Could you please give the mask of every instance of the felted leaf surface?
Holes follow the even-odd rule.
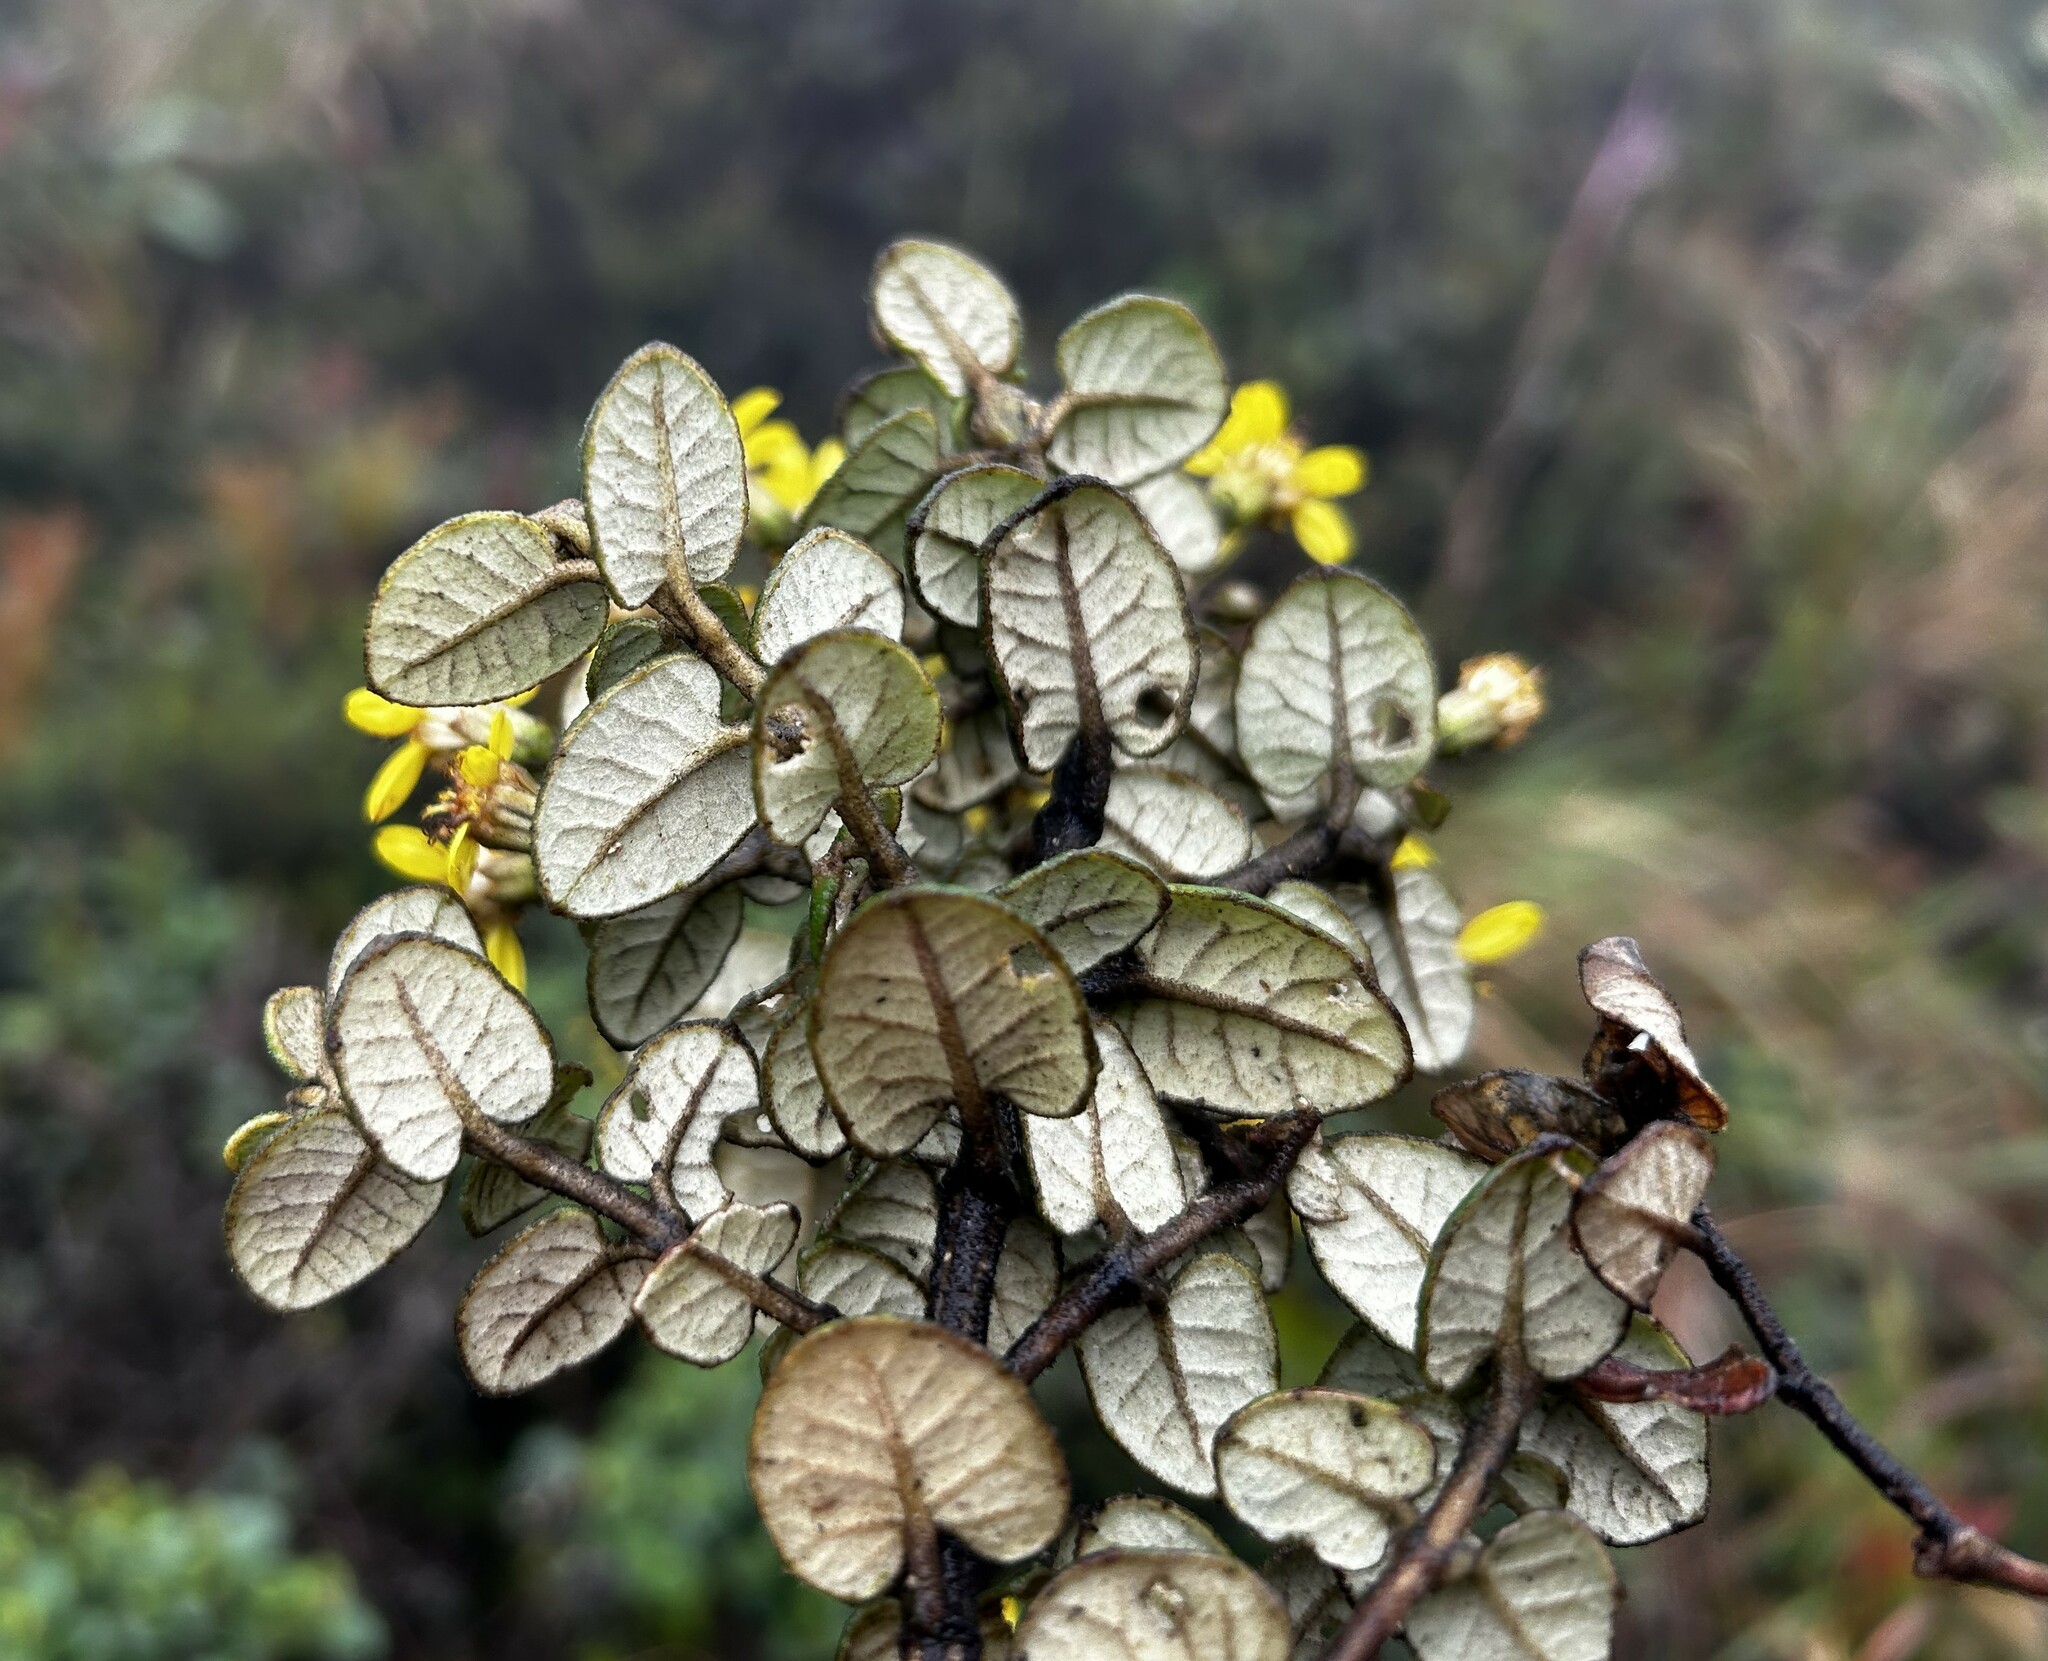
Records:
[[[273,1310],[288,1312],[311,1307],[361,1282],[403,1250],[430,1221],[445,1191],[445,1182],[410,1179],[383,1160],[344,1113],[332,1108],[297,1116],[244,1161],[225,1211],[225,1236],[234,1270],[255,1297]]]
[[[438,1181],[450,1175],[459,1159],[465,1118],[474,1114],[511,1126],[526,1123],[542,1111],[554,1091],[555,1073],[549,1039],[529,1006],[483,958],[431,936],[401,934],[368,947],[348,974],[330,1012],[328,1042],[343,1092],[361,1128],[396,1169],[421,1181]]]
[[[988,1097],[1002,1096],[1023,1112],[1061,1117],[1081,1110],[1097,1064],[1091,1029],[1079,988],[1039,933],[996,901],[961,891],[927,889],[893,891],[865,904],[835,937],[827,952],[809,1016],[809,1041],[825,1093],[854,1145],[876,1157],[890,1157],[915,1145],[951,1104],[969,1115],[985,1111]]]
[[[669,557],[681,553],[694,583],[713,583],[729,569],[745,530],[748,501],[746,468],[739,431],[722,394],[698,364],[671,346],[655,342],[628,357],[598,399],[583,434],[584,499],[596,557],[621,605],[643,605],[667,578]]]
[[[1276,1545],[1301,1540],[1334,1568],[1352,1572],[1379,1562],[1402,1516],[1402,1504],[1427,1488],[1435,1476],[1436,1450],[1428,1431],[1388,1402],[1324,1389],[1301,1389],[1270,1395],[1246,1406],[1220,1430],[1214,1459],[1222,1498],[1239,1519]]]
[[[922,1284],[931,1272],[938,1215],[937,1185],[931,1173],[913,1163],[893,1159],[870,1166],[850,1187],[822,1227],[836,1237],[882,1253]]]
[[[908,409],[922,409],[932,416],[944,447],[952,448],[960,403],[917,365],[897,365],[873,371],[857,380],[843,396],[836,420],[840,438],[849,449],[856,447],[883,421]]]
[[[1175,888],[1165,919],[1138,943],[1139,977],[1112,1012],[1161,1097],[1233,1115],[1270,1116],[1301,1109],[1327,1114],[1369,1104],[1388,1094],[1410,1075],[1408,1044],[1398,1019],[1352,957],[1334,941],[1261,900],[1220,890]]]
[[[371,944],[386,937],[408,933],[431,934],[482,958],[483,948],[476,926],[460,900],[446,887],[419,885],[384,894],[364,907],[341,933],[331,956],[326,982],[326,998],[331,1005],[349,969]]]
[[[962,469],[940,479],[916,508],[907,526],[907,568],[921,601],[935,616],[971,628],[980,622],[981,544],[997,526],[1026,507],[1044,488],[1044,481],[1022,469],[999,463],[985,463]]]
[[[1570,1242],[1569,1224],[1573,1187],[1565,1172],[1584,1175],[1593,1162],[1577,1150],[1556,1150],[1538,1144],[1493,1167],[1459,1206],[1438,1237],[1422,1287],[1419,1357],[1433,1383],[1455,1390],[1501,1344],[1517,1345],[1531,1370],[1547,1380],[1571,1378],[1609,1353],[1627,1328],[1629,1308],[1596,1279]]]
[[[1048,1308],[1059,1290],[1061,1267],[1060,1243],[1042,1226],[1028,1217],[1012,1221],[998,1262],[993,1287],[986,1345],[996,1355],[1004,1355]]]
[[[1263,1567],[1263,1576],[1284,1604],[1295,1638],[1292,1661],[1320,1661],[1353,1608],[1342,1579],[1303,1545],[1284,1547],[1270,1555]]]
[[[959,398],[989,378],[1003,375],[1015,364],[1021,341],[1021,325],[1015,300],[1000,279],[974,258],[949,245],[905,239],[890,244],[879,255],[870,281],[869,302],[876,338],[914,359],[947,393]]]
[[[645,1184],[664,1172],[679,1205],[691,1218],[701,1221],[727,1203],[728,1189],[712,1160],[724,1124],[734,1113],[759,1107],[759,1086],[754,1058],[733,1029],[719,1022],[678,1023],[642,1047],[597,1118],[596,1143],[600,1165],[620,1181]]]
[[[752,625],[753,654],[768,666],[779,662],[792,648],[814,637],[839,629],[863,629],[897,640],[903,631],[904,603],[901,578],[892,565],[864,543],[840,530],[818,529],[802,537],[779,559],[763,586]]]
[[[823,633],[793,648],[769,676],[756,704],[753,741],[754,788],[763,824],[777,840],[796,846],[815,831],[835,802],[867,785],[900,786],[922,772],[936,754],[942,721],[938,695],[914,657],[896,642],[859,629]]]
[[[1204,489],[1196,480],[1177,470],[1166,470],[1129,488],[1133,500],[1180,571],[1188,577],[1203,577],[1225,564],[1222,530]]]
[[[1143,1307],[1113,1309],[1080,1336],[1077,1347],[1084,1378],[1103,1428],[1148,1472],[1172,1486],[1201,1497],[1217,1493],[1212,1447],[1223,1423],[1252,1400],[1272,1392],[1277,1383],[1277,1342],[1256,1273],[1230,1256],[1212,1252],[1195,1258],[1174,1279],[1163,1315],[1156,1317]]]
[[[1181,1551],[1231,1555],[1224,1543],[1208,1525],[1183,1508],[1166,1499],[1153,1495],[1131,1494],[1112,1497],[1083,1515],[1077,1525],[1072,1556],[1077,1558],[1107,1551],[1150,1552]]]
[[[1461,1059],[1468,1045],[1475,1016],[1475,1001],[1469,969],[1457,948],[1462,920],[1455,902],[1434,871],[1419,866],[1390,871],[1387,893],[1347,886],[1332,892],[1367,943],[1379,985],[1401,1013],[1413,1045],[1417,1069],[1429,1072],[1448,1071]]]
[[[1050,1544],[1066,1520],[1069,1488],[1060,1450],[1022,1383],[979,1345],[930,1324],[869,1316],[822,1326],[791,1347],[763,1390],[750,1441],[748,1475],[761,1517],[785,1562],[800,1578],[828,1594],[852,1600],[873,1596],[895,1579],[911,1542],[940,1527],[995,1562],[1017,1562]]]
[[[587,563],[558,561],[553,538],[541,524],[516,513],[486,512],[462,516],[433,529],[396,559],[380,582],[371,605],[365,640],[368,685],[393,701],[415,706],[481,705],[525,691],[571,663],[595,644],[608,616],[608,595]]]
[[[1079,733],[1106,732],[1127,755],[1142,757],[1163,749],[1180,732],[1195,685],[1197,663],[1192,625],[1177,570],[1127,497],[1106,486],[1091,483],[1060,490],[993,542],[983,569],[983,636],[1011,710],[1022,761],[1033,771],[1049,770]]]
[[[1680,1107],[1693,1122],[1712,1132],[1724,1128],[1728,1118],[1725,1103],[1704,1079],[1686,1039],[1681,1016],[1674,1000],[1646,967],[1635,939],[1614,935],[1586,947],[1579,956],[1581,985],[1587,1002],[1599,1015],[1620,1027],[1645,1035],[1673,1069]]]
[[[827,1236],[804,1253],[799,1264],[799,1286],[808,1298],[834,1307],[847,1316],[888,1315],[920,1320],[927,1310],[928,1294],[926,1286],[890,1257],[871,1247],[859,1245]]]
[[[504,1165],[480,1157],[474,1161],[465,1179],[459,1207],[467,1231],[476,1238],[490,1233],[545,1199],[547,1193]],[[566,1088],[559,1080],[554,1102],[521,1134],[553,1147],[579,1164],[587,1160],[593,1131],[592,1121],[574,1111],[569,1100],[580,1086],[589,1082],[589,1073],[580,1068],[560,1070],[573,1075]]]
[[[712,1214],[682,1243],[663,1255],[645,1276],[632,1307],[652,1342],[670,1355],[699,1366],[716,1366],[738,1355],[754,1332],[755,1308],[734,1276],[767,1277],[784,1261],[796,1242],[800,1218],[788,1204],[757,1207],[735,1202]]]
[[[1228,1556],[1191,1552],[1105,1552],[1082,1558],[1060,1573],[1033,1598],[1015,1635],[1017,1661],[1287,1661],[1293,1640],[1286,1613],[1275,1593],[1250,1569]]]
[[[1435,1444],[1437,1477],[1414,1501],[1418,1509],[1425,1508],[1454,1467],[1468,1427],[1467,1413],[1460,1402],[1432,1385],[1411,1353],[1381,1337],[1372,1327],[1362,1322],[1352,1328],[1340,1342],[1317,1380],[1317,1387],[1372,1397],[1397,1407],[1427,1431]]]
[[[1605,1550],[1583,1526],[1564,1512],[1546,1511],[1522,1518],[1502,1529],[1485,1547],[1471,1576],[1438,1589],[1416,1604],[1404,1629],[1420,1661],[1605,1661],[1610,1651],[1618,1582]]]
[[[1705,1133],[1690,1124],[1664,1120],[1646,1127],[1588,1176],[1574,1205],[1573,1232],[1581,1253],[1599,1279],[1638,1310],[1647,1310],[1665,1271],[1687,1233],[1714,1171],[1714,1154]]]
[[[1325,889],[1310,880],[1290,879],[1276,884],[1265,894],[1268,901],[1335,939],[1361,963],[1369,967],[1375,966],[1372,950],[1346,911]]]
[[[908,409],[880,423],[852,448],[843,464],[821,487],[804,512],[803,522],[808,530],[827,525],[849,532],[886,556],[902,549],[906,520],[941,471],[943,449],[933,417],[924,409]]]
[[[807,1037],[807,1002],[796,1003],[775,1025],[764,1047],[761,1060],[763,1096],[771,1122],[787,1145],[802,1157],[815,1161],[832,1159],[845,1149],[845,1134],[824,1095]]]
[[[1446,1222],[1487,1169],[1483,1162],[1459,1150],[1404,1135],[1347,1135],[1304,1150],[1289,1178],[1288,1199],[1299,1215],[1312,1253],[1329,1284],[1352,1308],[1396,1344],[1409,1349],[1416,1341],[1419,1297],[1430,1252]]]
[[[635,670],[678,649],[665,635],[660,624],[651,617],[635,616],[624,618],[607,626],[592,653],[584,684],[587,697],[593,700]]]
[[[1223,366],[1212,341],[1195,314],[1175,301],[1129,294],[1088,312],[1065,331],[1056,348],[1056,364],[1065,387],[1062,415],[1047,445],[1047,457],[1060,472],[1096,476],[1120,486],[1130,486],[1178,464],[1203,444],[1220,424],[1229,400]]]
[[[577,1207],[551,1213],[512,1239],[479,1271],[457,1309],[457,1340],[466,1371],[478,1389],[491,1396],[518,1393],[596,1354],[620,1334],[631,1320],[633,1299],[650,1264],[607,1243],[594,1215]]]
[[[1272,797],[1290,797],[1314,789],[1335,769],[1348,767],[1363,784],[1392,788],[1410,781],[1434,753],[1436,678],[1426,641],[1400,603],[1371,580],[1348,571],[1325,571],[1302,577],[1289,587],[1254,628],[1241,661],[1236,696],[1236,724],[1243,761],[1255,782]]]
[[[1146,1234],[1164,1225],[1184,1207],[1186,1199],[1174,1150],[1152,1087],[1121,1032],[1104,1022],[1094,1029],[1101,1066],[1084,1112],[1064,1120],[1033,1116],[1024,1122],[1027,1151],[1042,1213],[1059,1232],[1074,1235],[1100,1223],[1116,1235],[1129,1228]]]
[[[1155,767],[1122,768],[1112,778],[1106,801],[1102,847],[1133,856],[1175,881],[1200,881],[1221,876],[1249,860],[1255,847],[1251,830],[1237,809],[1190,776]]]
[[[632,1049],[688,1012],[710,985],[738,937],[744,914],[744,897],[735,883],[709,890],[689,888],[645,908],[603,920],[591,935],[586,984],[589,1005],[599,1030],[616,1048]]]
[[[1523,1426],[1519,1447],[1547,1461],[1564,1475],[1568,1508],[1611,1545],[1633,1545],[1655,1540],[1697,1522],[1705,1513],[1709,1495],[1708,1434],[1705,1416],[1671,1402],[1605,1403],[1548,1391]],[[1621,1359],[1643,1368],[1667,1371],[1687,1368],[1691,1361],[1662,1327],[1639,1315],[1613,1353]]]
[[[720,715],[720,681],[708,663],[680,652],[632,673],[600,697],[567,729],[539,796],[534,833],[534,856],[539,885],[551,904],[575,917],[601,918],[639,909],[689,886],[719,861],[753,825],[756,815],[745,730],[725,727]]]
[[[1270,1294],[1282,1290],[1291,1269],[1293,1246],[1292,1214],[1284,1194],[1277,1195],[1240,1225],[1240,1231],[1253,1249],[1263,1289]]]
[[[1005,884],[996,894],[1008,907],[1040,930],[1072,971],[1078,975],[1133,944],[1163,916],[1169,899],[1166,884],[1134,859],[1097,849],[1083,849],[1059,855]]]
[[[309,986],[281,988],[266,1001],[262,1017],[262,1029],[267,1051],[280,1070],[294,1082],[303,1083],[320,1078],[324,1057],[324,1000],[319,989]]]
[[[1000,707],[991,707],[948,721],[943,747],[933,765],[913,788],[918,800],[941,813],[956,814],[1002,794],[1022,777],[1010,739],[1006,716]]]
[[[1597,1154],[1618,1146],[1628,1137],[1628,1125],[1613,1104],[1571,1080],[1512,1069],[1492,1072],[1444,1088],[1432,1100],[1431,1111],[1467,1147],[1488,1160],[1505,1158],[1544,1135],[1564,1135]]]

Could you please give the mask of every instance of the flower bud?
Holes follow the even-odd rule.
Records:
[[[1485,746],[1505,748],[1520,742],[1545,710],[1541,671],[1512,653],[1496,653],[1472,659],[1462,664],[1458,686],[1440,698],[1438,708],[1438,751],[1446,756]]]

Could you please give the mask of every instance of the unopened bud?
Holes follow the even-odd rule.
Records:
[[[1546,709],[1541,671],[1512,653],[1496,653],[1472,659],[1462,664],[1458,686],[1440,698],[1438,708],[1438,751],[1448,755],[1486,746],[1505,748],[1520,742]]]

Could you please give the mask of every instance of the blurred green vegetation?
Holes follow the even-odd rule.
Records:
[[[2023,1548],[2048,1550],[2048,1134],[2048,13],[2020,0],[1092,0],[790,0],[620,0],[23,0],[0,19],[0,1206],[0,1453],[48,1473],[11,1479],[3,1522],[44,1561],[102,1511],[166,1541],[198,1604],[237,1515],[85,1474],[106,1463],[190,1493],[274,1443],[296,1478],[262,1523],[260,1582],[212,1595],[212,1621],[303,1595],[361,1646],[374,1636],[330,1568],[287,1566],[279,1540],[348,1559],[398,1658],[819,1656],[829,1618],[773,1570],[742,1503],[738,1447],[754,1384],[743,1363],[711,1377],[621,1351],[526,1402],[480,1403],[457,1376],[447,1314],[479,1254],[446,1218],[398,1267],[337,1307],[279,1322],[233,1288],[218,1246],[219,1137],[273,1089],[253,1028],[263,993],[314,974],[335,928],[379,884],[355,805],[377,749],[338,722],[374,575],[423,528],[461,508],[540,505],[572,489],[576,423],[618,358],[655,334],[678,341],[729,387],[774,383],[810,436],[859,366],[865,266],[889,235],[925,230],[973,245],[1025,296],[1041,359],[1059,322],[1121,287],[1165,287],[1203,310],[1236,373],[1283,379],[1317,437],[1371,450],[1359,563],[1419,605],[1444,659],[1509,647],[1546,663],[1557,712],[1523,751],[1449,769],[1444,856],[1470,907],[1526,895],[1553,914],[1539,947],[1496,975],[1473,1065],[1573,1066],[1580,1030],[1570,955],[1598,933],[1632,931],[1683,998],[1701,1054],[1733,1103],[1719,1206],[1815,1354],[1884,1434]],[[1681,1661],[1995,1661],[2048,1654],[2048,1625],[2011,1599],[1911,1581],[1905,1532],[1800,1426],[1769,1413],[1717,1431],[1716,1504],[1705,1528],[1630,1557],[1624,1654]],[[564,926],[535,939],[535,986],[551,1019],[572,1019],[576,939]],[[1727,1317],[1696,1279],[1664,1311],[1697,1351],[1728,1341]],[[1303,1294],[1283,1310],[1292,1370],[1311,1370],[1336,1316]],[[104,1654],[77,1620],[35,1656]],[[1082,1485],[1122,1480],[1095,1443]]]

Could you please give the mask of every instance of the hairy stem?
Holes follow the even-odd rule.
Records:
[[[1763,1353],[1778,1372],[1777,1397],[1812,1422],[1823,1435],[1880,1494],[1918,1527],[1914,1571],[1923,1577],[1989,1585],[2048,1600],[2048,1565],[2023,1557],[1996,1543],[1957,1517],[1918,1476],[1901,1463],[1849,1411],[1827,1381],[1812,1372],[1747,1265],[1704,1206],[1691,1219],[1699,1237],[1698,1251],[1716,1282],[1737,1306]]]
[[[735,641],[723,623],[698,594],[680,554],[670,556],[668,581],[656,592],[651,602],[657,613],[684,633],[712,667],[750,701],[757,697],[766,674],[761,665]]]
[[[1112,1308],[1137,1297],[1146,1281],[1178,1257],[1217,1231],[1243,1222],[1264,1207],[1283,1184],[1299,1156],[1317,1132],[1319,1120],[1305,1113],[1266,1121],[1246,1141],[1267,1160],[1257,1172],[1209,1191],[1152,1234],[1127,1240],[1100,1255],[1021,1336],[1004,1359],[1013,1372],[1028,1382],[1044,1372],[1065,1348]]]
[[[1051,776],[1048,798],[1033,819],[1028,867],[1035,867],[1056,855],[1093,846],[1101,839],[1108,792],[1113,776],[1111,741],[1106,727],[1099,725],[1079,731],[1059,760]]]
[[[1250,860],[1214,880],[1214,885],[1262,896],[1282,881],[1313,876],[1325,869],[1336,856],[1340,839],[1338,830],[1325,822],[1305,826]]]
[[[1540,1393],[1540,1381],[1528,1372],[1517,1343],[1496,1351],[1493,1377],[1483,1407],[1468,1430],[1452,1472],[1428,1510],[1394,1544],[1389,1567],[1354,1610],[1323,1661],[1373,1661],[1386,1641],[1394,1636],[1416,1603],[1439,1584],[1472,1526],[1485,1507],[1490,1490],[1516,1448],[1522,1420]]]

